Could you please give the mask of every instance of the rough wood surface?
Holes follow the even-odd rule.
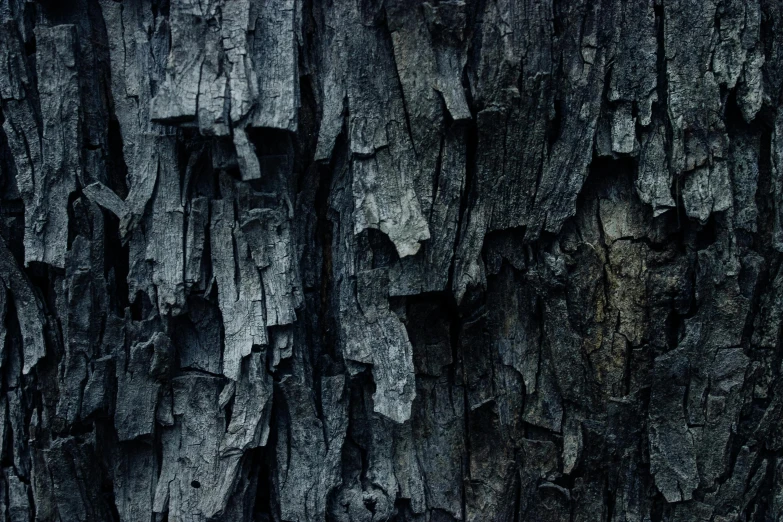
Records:
[[[430,522],[531,521],[572,522],[783,521],[783,1],[760,0],[0,0],[0,522]]]

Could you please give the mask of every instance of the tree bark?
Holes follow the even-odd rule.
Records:
[[[780,338],[783,319],[783,3],[774,0],[0,0],[0,522],[415,521],[783,521],[783,386]]]

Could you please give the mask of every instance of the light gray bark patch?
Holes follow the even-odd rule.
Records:
[[[366,365],[372,365],[373,380],[377,384],[373,400],[373,410],[400,423],[410,418],[412,402],[415,396],[415,381],[412,349],[404,326],[396,314],[390,310],[388,299],[388,270],[384,268],[372,269],[368,258],[356,255],[357,246],[366,242],[366,233],[356,236],[351,221],[341,221],[341,226],[335,233],[333,241],[336,257],[346,269],[335,272],[336,291],[331,299],[339,312],[338,343],[350,373],[357,373]],[[353,201],[352,194],[344,189],[337,192],[338,197],[331,201],[332,209],[341,216],[349,216]],[[343,176],[334,182],[343,185],[349,182],[347,172],[343,171]]]
[[[100,5],[107,32],[119,36],[109,39],[108,46],[111,69],[111,92],[114,105],[114,112],[118,122],[122,139],[122,154],[127,170],[128,194],[125,198],[126,214],[121,217],[120,233],[127,239],[141,220],[155,187],[158,171],[158,136],[173,133],[150,120],[150,105],[153,83],[162,81],[162,64],[156,63],[157,51],[167,55],[169,47],[160,48],[162,33],[167,27],[152,18],[152,11],[141,3],[130,5],[119,4],[110,0],[101,0]]]
[[[724,211],[732,207],[732,198],[731,183],[729,176],[728,167],[725,161],[720,161],[708,166],[700,167],[686,174],[682,191],[683,201],[687,215],[697,219],[702,223],[706,223],[712,213]]]
[[[240,128],[235,128],[233,132],[233,141],[236,151],[237,161],[243,180],[247,181],[261,178],[262,174],[256,153],[255,146],[250,142],[244,129]]]
[[[669,170],[668,160],[666,154],[666,135],[664,126],[655,126],[652,131],[646,135],[642,142],[639,160],[639,168],[636,181],[636,187],[640,200],[652,206],[654,215],[657,216],[676,206],[671,193],[672,176]]]
[[[636,146],[636,120],[632,113],[632,108],[631,104],[626,102],[619,105],[613,113],[611,129],[612,147],[613,152],[620,154],[629,154],[633,153]]]
[[[412,185],[412,181],[408,176],[408,170],[395,168],[395,160],[391,156],[388,149],[381,149],[374,157],[353,159],[351,168],[353,177],[352,189],[355,202],[354,233],[357,234],[369,228],[375,228],[386,234],[394,244],[400,257],[404,257],[416,254],[420,247],[420,242],[430,238],[429,227],[421,212],[418,200]]]
[[[104,184],[99,181],[96,181],[82,188],[82,192],[92,201],[109,210],[116,216],[122,219],[127,215],[128,211],[126,203],[117,194]]]
[[[337,4],[334,9],[317,9],[313,11],[324,37],[317,42],[317,53],[324,66],[319,76],[318,89],[322,100],[322,114],[318,130],[318,137],[314,159],[318,161],[327,160],[331,157],[336,140],[342,129],[347,93],[347,89],[344,79],[347,73],[346,66],[347,39],[348,35],[340,29],[346,24],[351,22],[349,18],[348,4]]]
[[[179,165],[177,158],[176,143],[173,138],[166,138],[159,141],[160,167],[155,194],[152,204],[151,213],[152,228],[147,235],[148,239],[146,257],[152,264],[152,281],[156,288],[159,312],[163,315],[179,315],[185,310],[185,249],[184,210],[180,197],[181,191]]]
[[[196,0],[176,0],[171,2],[169,22],[171,45],[166,65],[166,73],[159,91],[151,101],[151,117],[156,120],[169,121],[181,121],[195,118],[199,109],[200,81],[205,58],[214,59],[214,52],[212,57],[207,56],[206,47],[211,32],[214,38],[215,26],[211,23],[216,15],[218,2],[214,0],[203,2]],[[200,102],[208,108],[211,100],[205,99]],[[207,79],[211,81],[216,80],[209,77],[209,63],[207,69]]]
[[[251,31],[250,44],[250,56],[253,61],[254,69],[251,74],[258,87],[258,102],[250,120],[251,126],[264,127],[295,131],[297,127],[299,103],[299,73],[298,44],[301,39],[301,0],[273,0],[254,3],[254,15],[251,13],[250,26]]]
[[[33,513],[29,498],[29,486],[16,476],[11,468],[5,468],[5,480],[8,488],[7,501],[3,504],[7,511],[8,520],[12,522],[23,522],[29,520]]]
[[[225,52],[225,58],[222,65],[228,79],[229,117],[232,125],[236,125],[244,120],[252,108],[256,100],[258,87],[255,72],[256,66],[252,57],[249,31],[253,29],[250,26],[250,16],[257,3],[249,0],[241,0],[223,3],[221,11],[221,31],[222,45]]]
[[[195,19],[193,24],[183,31],[183,36],[194,34],[190,31],[203,33],[203,48],[199,49],[201,62],[197,80],[196,117],[200,134],[207,136],[224,136],[229,134],[229,118],[228,114],[230,99],[227,74],[223,57],[223,40],[220,19],[222,12],[222,1],[199,2],[201,21]],[[182,97],[189,98],[190,94],[182,92],[182,87],[188,89],[193,87],[179,85],[177,89]],[[193,41],[191,36],[184,43],[193,54]],[[199,26],[205,26],[202,30]],[[173,26],[172,31],[177,29]]]
[[[351,152],[356,156],[351,165],[356,213],[354,219],[356,234],[368,228],[377,228],[389,236],[402,258],[417,253],[421,242],[431,237],[420,199],[428,207],[431,203],[431,181],[427,193],[417,194],[416,178],[431,179],[430,171],[420,175],[415,149],[415,139],[410,136],[406,127],[406,110],[395,67],[393,49],[379,29],[362,23],[359,9],[347,5],[324,11],[325,24],[335,27],[335,31],[324,44],[322,59],[327,69],[321,89],[329,99],[320,125],[317,159],[328,159],[341,125],[343,110],[342,99],[347,96],[348,139]]]
[[[247,240],[255,265],[260,271],[263,283],[267,326],[290,325],[296,320],[296,310],[302,303],[301,289],[298,282],[299,278],[295,260],[296,255],[291,230],[291,222],[284,209],[264,208],[253,208],[244,213],[241,229]]]
[[[373,359],[373,377],[377,384],[376,392],[373,396],[374,402],[374,410],[400,423],[409,420],[411,404],[415,396],[411,349],[404,328],[392,317],[388,316],[381,319],[378,327],[383,338],[386,342],[380,346]]]
[[[668,112],[673,129],[672,166],[676,174],[709,164],[714,156],[724,157],[724,144],[723,127],[719,117],[720,111],[719,82],[711,65],[715,27],[715,20],[717,5],[715,1],[697,2],[690,0],[672,0],[664,4],[664,42],[668,91]]]
[[[225,336],[223,358],[223,375],[238,381],[242,359],[251,353],[253,345],[267,345],[267,339],[262,284],[257,268],[253,262],[243,233],[235,220],[233,200],[212,200],[210,222],[210,234],[213,270],[215,280],[218,286],[218,299],[223,321]]]

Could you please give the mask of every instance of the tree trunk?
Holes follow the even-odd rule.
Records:
[[[783,521],[783,384],[780,340],[783,311],[783,2],[770,0],[0,0],[0,384],[0,522],[415,521]]]

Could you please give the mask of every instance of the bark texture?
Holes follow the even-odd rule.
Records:
[[[783,521],[783,97],[783,2],[775,0],[0,0],[0,522],[459,521],[635,522],[684,521]]]

